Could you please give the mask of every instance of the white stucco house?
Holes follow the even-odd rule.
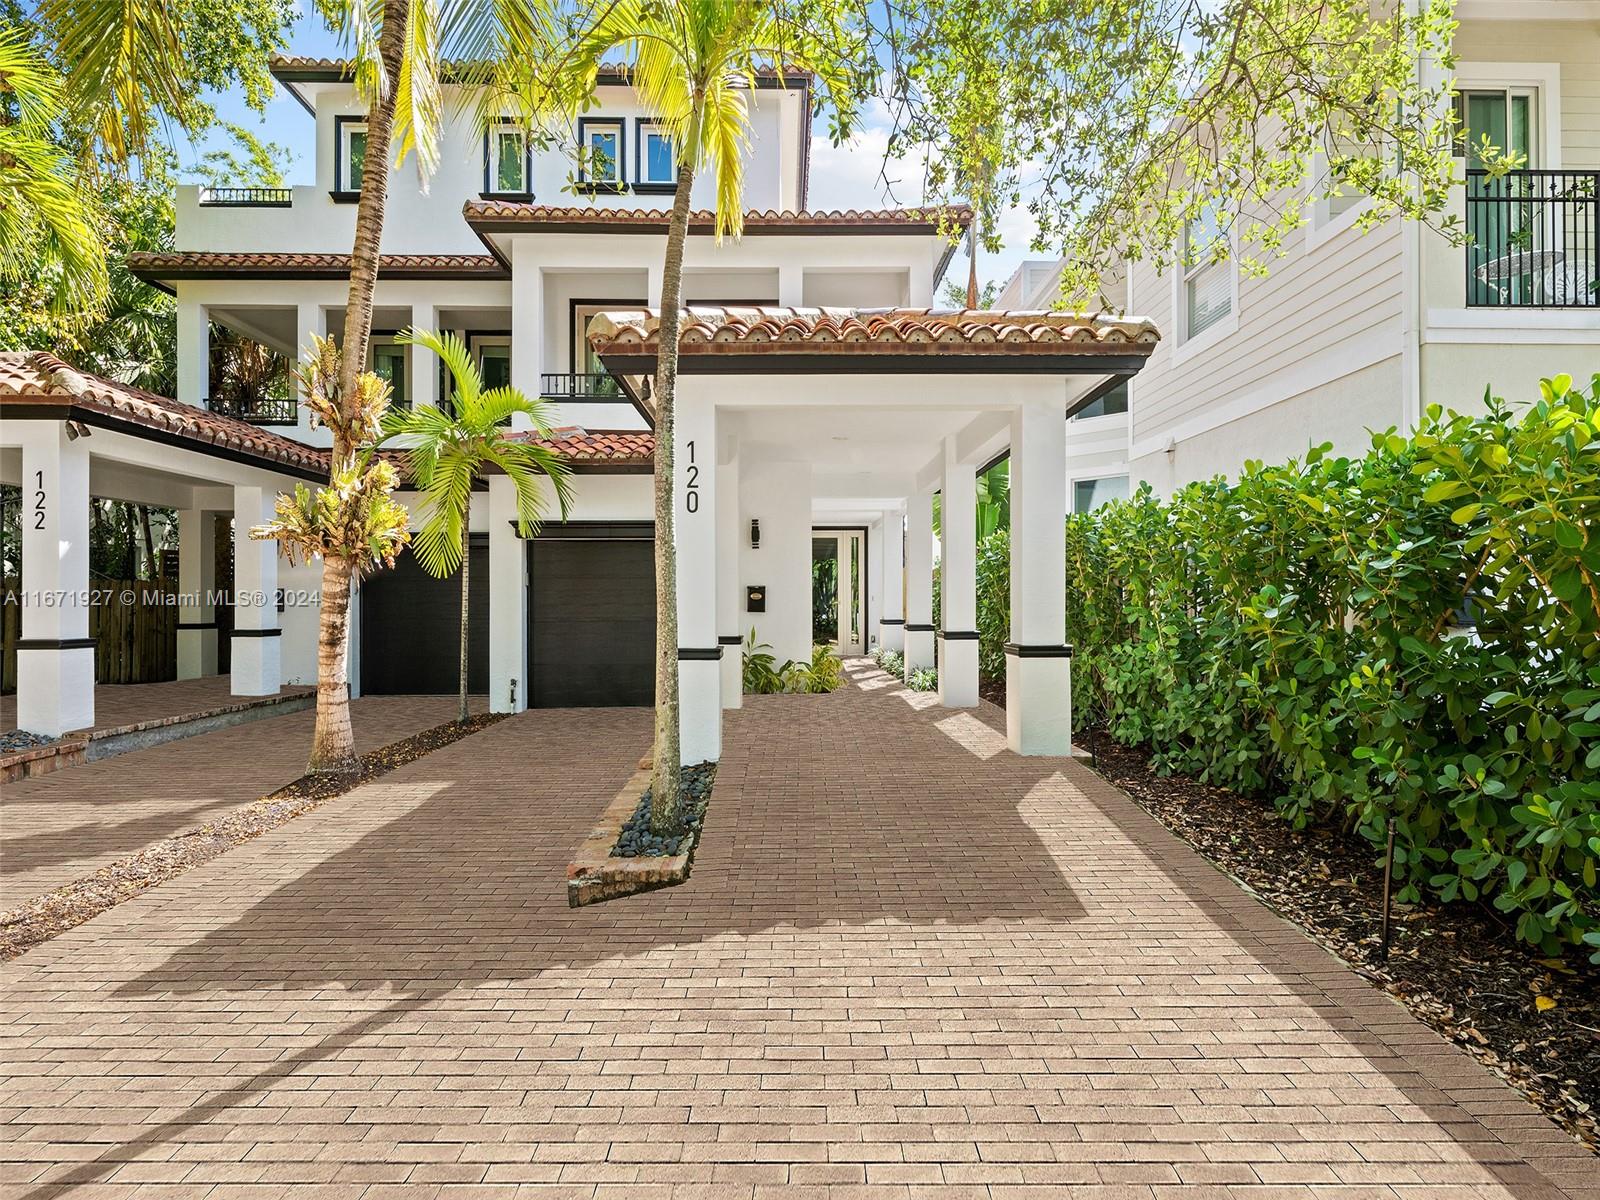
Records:
[[[1148,315],[1166,335],[1136,380],[1073,424],[1069,470],[1074,507],[1088,507],[1148,483],[1161,495],[1196,479],[1236,473],[1247,458],[1280,462],[1326,440],[1345,453],[1365,451],[1370,430],[1413,429],[1429,404],[1467,412],[1479,407],[1486,386],[1514,403],[1535,397],[1539,378],[1564,371],[1583,381],[1600,368],[1600,291],[1594,290],[1600,251],[1600,5],[1589,0],[1459,0],[1454,69],[1460,115],[1474,142],[1481,134],[1526,156],[1526,166],[1501,180],[1486,180],[1462,145],[1459,161],[1467,182],[1448,201],[1474,242],[1464,249],[1418,223],[1392,221],[1364,233],[1355,225],[1367,201],[1355,196],[1312,204],[1308,224],[1264,278],[1243,277],[1233,262],[1162,273],[1140,261],[1115,282],[1110,298],[1120,310]],[[1018,268],[999,298],[1002,308],[1050,308],[1059,293],[1057,263],[1033,260]]]
[[[929,306],[967,212],[808,212],[809,81],[763,75],[754,91],[743,239],[716,243],[707,211],[696,212],[686,255],[675,506],[685,762],[717,757],[722,709],[740,705],[739,644],[750,629],[781,658],[808,659],[814,639],[813,556],[840,562],[834,643],[846,654],[880,643],[905,649],[908,669],[940,663],[940,702],[957,707],[978,703],[972,531],[975,470],[1007,451],[1013,464],[1013,616],[1007,675],[1011,745],[1023,753],[1064,753],[1070,744],[1070,661],[1062,614],[1068,413],[1096,402],[1141,368],[1160,340],[1150,321],[1028,312],[935,312]],[[474,512],[472,685],[497,709],[650,703],[654,624],[651,394],[665,228],[676,174],[670,144],[644,115],[624,73],[613,74],[577,130],[595,178],[572,179],[571,154],[534,149],[514,123],[478,124],[472,99],[451,86],[439,170],[424,189],[412,161],[393,174],[375,304],[373,366],[391,378],[400,404],[440,403],[440,364],[392,339],[408,326],[461,332],[489,378],[549,399],[559,431],[551,441],[578,473],[573,509],[529,539],[518,538],[508,481],[492,475]],[[42,355],[0,357],[4,480],[24,484],[24,627],[19,659],[19,725],[49,735],[92,721],[93,644],[87,639],[87,498],[92,494],[169,505],[181,513],[179,675],[211,674],[229,657],[234,693],[254,696],[315,679],[317,566],[293,568],[243,532],[267,516],[278,491],[322,476],[326,440],[286,398],[249,404],[214,394],[214,331],[236,331],[296,358],[314,333],[340,331],[365,135],[361,110],[343,63],[283,58],[274,73],[315,118],[316,184],[288,189],[180,189],[175,252],[133,256],[131,269],[175,295],[179,314],[179,394],[172,401],[80,376]],[[455,583],[428,579],[410,559],[364,583],[354,605],[350,683],[357,692],[451,692],[458,649]],[[236,595],[226,656],[208,592],[214,512],[232,512]],[[932,498],[943,493],[942,628],[932,626]]]

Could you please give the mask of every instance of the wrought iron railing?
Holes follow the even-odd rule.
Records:
[[[1600,293],[1597,289],[1597,263],[1600,259],[1600,170],[1515,170],[1497,176],[1480,169],[1467,170],[1466,227],[1466,302],[1469,307],[1506,308],[1600,308]]]
[[[293,426],[298,424],[297,402],[292,394],[285,397],[274,396],[258,397],[209,397],[205,405],[211,411],[256,425],[269,426]]]
[[[544,398],[599,403],[626,400],[620,384],[614,376],[605,372],[585,373],[545,373],[541,375],[541,394]]]
[[[201,189],[198,202],[203,206],[234,207],[290,207],[292,203],[292,189],[287,187],[206,187]]]

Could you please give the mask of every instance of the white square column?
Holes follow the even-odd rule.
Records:
[[[529,584],[527,544],[516,532],[517,510],[515,491],[510,479],[502,473],[489,476],[489,572],[490,707],[493,712],[523,712],[528,706],[531,687],[528,670],[528,596]]]
[[[740,624],[743,599],[739,568],[742,535],[739,505],[739,463],[737,441],[730,436],[723,436],[716,472],[716,492],[719,502],[716,508],[716,596],[717,640],[721,649],[720,670],[720,702],[723,709],[742,708],[742,638]]]
[[[179,582],[180,604],[177,627],[177,679],[192,679],[218,674],[219,633],[215,607],[216,513],[194,507],[179,512]]]
[[[543,275],[536,253],[536,239],[512,239],[513,270],[511,282],[512,302],[511,310],[512,332],[510,375],[512,386],[531,399],[537,399],[542,393],[542,361],[545,313]],[[517,431],[531,428],[527,415],[518,413],[512,415],[512,428]],[[559,426],[567,423],[565,407],[557,404],[552,424]],[[573,369],[578,370],[582,364],[574,364]]]
[[[1030,401],[1012,415],[1010,443],[1011,532],[1010,537],[1010,640],[1006,643],[1007,737],[1010,748],[1019,754],[1064,756],[1071,753],[1071,648],[1065,644],[1065,606],[1066,424],[1063,406],[1051,401]]]
[[[879,633],[880,646],[886,650],[903,651],[905,644],[905,517],[903,509],[898,507],[885,512],[882,526],[881,575]]]
[[[932,669],[935,665],[935,630],[932,622],[933,492],[921,492],[908,499],[904,556],[905,584],[904,670],[907,681],[917,669]]]
[[[17,723],[20,730],[53,738],[94,725],[95,641],[89,635],[89,536],[90,510],[88,441],[69,438],[65,421],[19,421],[22,442],[21,521],[22,528],[21,635],[17,645]]]
[[[412,407],[426,406],[437,407],[441,402],[441,362],[433,352],[420,345],[411,345],[409,351],[412,376],[410,391]],[[432,303],[414,303],[411,309],[411,323],[414,330],[438,333],[438,309]]]
[[[303,303],[296,306],[296,328],[295,361],[297,366],[304,363],[312,353],[314,336],[323,336],[325,319],[322,308],[314,303]],[[313,445],[330,445],[332,436],[325,430],[312,430],[310,411],[305,407],[297,378],[295,384],[295,390],[297,429],[294,436]]]
[[[976,466],[959,460],[954,438],[945,439],[941,495],[941,628],[939,636],[938,696],[941,706],[959,708],[974,707],[979,703],[978,642],[976,622]]]
[[[251,539],[249,529],[273,518],[277,493],[262,486],[234,486],[234,625],[231,646],[231,693],[238,696],[275,696],[281,688],[280,643],[281,630],[278,619],[278,542]]]
[[[183,403],[203,408],[207,406],[210,391],[209,332],[209,311],[204,305],[191,301],[180,301],[176,306],[176,399]]]
[[[717,470],[715,406],[711,400],[680,391],[676,399],[673,441],[675,460],[672,474],[678,629],[679,718],[681,763],[687,765],[721,758],[721,658],[724,651],[717,637]]]

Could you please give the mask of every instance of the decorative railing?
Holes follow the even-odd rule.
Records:
[[[200,190],[198,203],[202,206],[227,207],[290,207],[292,203],[292,189],[287,187],[205,187]]]
[[[541,395],[548,399],[603,403],[626,400],[619,381],[607,372],[588,373],[545,373],[541,375]]]
[[[1515,170],[1497,176],[1480,169],[1467,170],[1466,226],[1466,302],[1469,307],[1504,308],[1600,308],[1596,266],[1600,258],[1600,170]]]
[[[211,411],[256,425],[269,426],[293,426],[298,424],[297,402],[293,396],[283,397],[212,397],[207,399],[206,406]]]

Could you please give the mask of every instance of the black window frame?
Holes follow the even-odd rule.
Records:
[[[626,166],[627,122],[625,118],[615,117],[579,118],[578,125],[578,138],[580,157],[577,182],[579,191],[621,193],[627,190]],[[587,135],[589,127],[603,126],[615,129],[618,140],[615,179],[591,179],[587,177],[589,154]]]
[[[678,186],[677,177],[677,146],[673,146],[673,178],[669,183],[646,179],[644,165],[644,151],[647,130],[664,128],[665,123],[655,118],[638,116],[635,120],[635,168],[632,189],[636,194],[665,195],[675,194]]]
[[[346,178],[349,166],[344,153],[345,128],[351,124],[369,126],[369,117],[364,114],[341,114],[334,117],[334,186],[330,194],[336,202],[355,202],[360,196],[359,182]]]
[[[511,118],[501,118],[487,123],[483,136],[484,187],[481,194],[483,198],[501,198],[532,199],[534,195],[532,184],[532,141],[525,126]],[[499,131],[508,127],[520,133],[523,143],[524,188],[519,191],[504,191],[495,187],[495,170],[496,162],[493,152],[495,135]]]

